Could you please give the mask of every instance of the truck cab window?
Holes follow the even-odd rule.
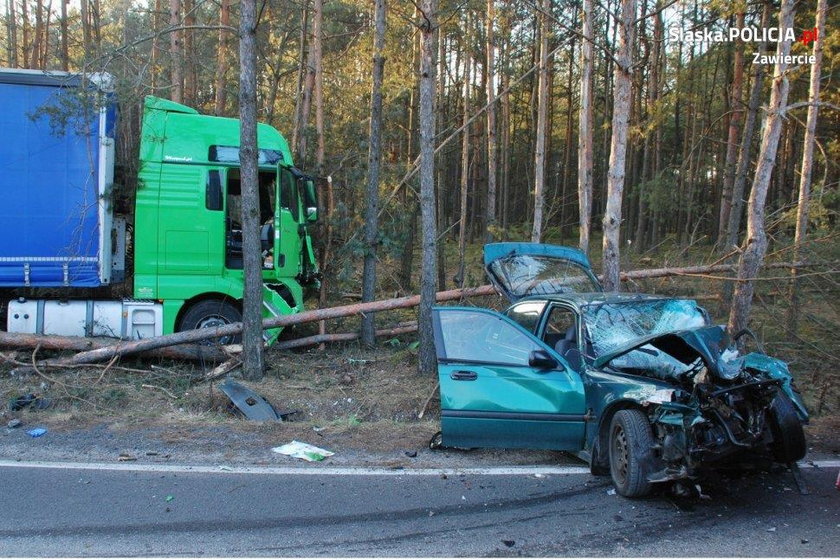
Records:
[[[299,219],[297,184],[294,176],[290,170],[281,167],[280,174],[280,204],[282,208],[290,211],[294,220],[298,223]]]
[[[242,242],[242,224],[241,177],[239,169],[233,168],[227,170],[226,193],[226,267],[230,269],[241,269],[243,265]],[[273,223],[275,196],[274,182],[276,174],[272,171],[261,171],[258,178],[259,184],[260,224]]]

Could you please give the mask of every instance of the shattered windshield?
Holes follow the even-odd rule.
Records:
[[[664,300],[619,302],[590,305],[583,309],[583,320],[596,357],[600,356],[621,348],[638,339],[673,332],[707,326],[706,316],[693,300],[665,299]]]
[[[568,260],[543,256],[514,254],[507,257],[498,259],[489,264],[489,271],[495,281],[502,285],[511,296],[518,298],[534,295],[546,295],[573,292],[596,292],[602,290],[586,269]]]

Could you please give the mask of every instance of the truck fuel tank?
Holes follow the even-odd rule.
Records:
[[[9,302],[8,308],[7,331],[19,333],[87,337],[110,337],[124,339],[141,339],[163,335],[163,305],[153,301],[134,300],[128,299],[120,301],[96,300],[28,300],[20,298]]]

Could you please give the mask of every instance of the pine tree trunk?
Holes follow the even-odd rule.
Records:
[[[197,81],[195,57],[196,57],[194,42],[194,31],[189,29],[184,31],[183,39],[184,65],[184,99],[186,104],[192,106],[196,105],[197,93]],[[183,4],[184,17],[183,19],[185,27],[194,26],[196,22],[194,11],[195,9],[194,0],[182,0]]]
[[[593,109],[592,102],[593,88],[592,83],[594,70],[593,49],[593,8],[594,0],[583,0],[583,36],[581,48],[581,78],[578,149],[578,195],[579,217],[579,247],[585,254],[589,252],[592,207],[593,175]]]
[[[240,62],[240,89],[239,98],[240,120],[240,154],[242,205],[243,261],[245,280],[243,303],[243,378],[258,381],[263,375],[262,298],[262,262],[259,230],[260,226],[258,169],[256,72],[257,62],[256,28],[257,24],[256,0],[240,0],[240,40],[239,44]]]
[[[791,42],[782,40],[777,45],[777,55],[778,61],[775,66],[771,92],[758,160],[749,200],[748,211],[747,237],[739,261],[738,280],[734,295],[728,323],[728,331],[733,334],[747,327],[754,288],[754,279],[762,266],[767,244],[764,226],[765,203],[777,152],[790,85],[787,76],[787,63],[785,59],[790,54]],[[794,0],[782,0],[779,15],[779,28],[786,29],[793,27]]]
[[[799,188],[796,227],[793,254],[793,262],[800,262],[802,255],[802,248],[807,232],[814,150],[818,112],[818,104],[820,100],[820,85],[823,44],[823,38],[827,8],[827,0],[818,0],[816,11],[815,25],[817,32],[817,37],[813,46],[814,61],[811,66],[809,96],[810,105],[808,111],[804,141]],[[792,268],[791,273],[790,298],[788,326],[791,332],[796,333],[798,325],[799,312],[797,268]]]
[[[459,288],[463,287],[465,264],[465,254],[468,231],[468,221],[469,214],[467,206],[468,200],[470,165],[470,125],[469,127],[472,59],[469,47],[471,38],[469,13],[468,12],[466,27],[463,31],[464,37],[464,69],[462,97],[463,101],[461,158],[460,167],[460,190],[458,240],[458,270],[455,276],[455,285]]]
[[[173,30],[170,34],[170,97],[172,101],[179,103],[183,103],[183,57],[181,31]],[[181,26],[181,15],[180,17],[181,5],[180,0],[170,0],[170,26],[176,28]]]
[[[375,0],[375,23],[373,65],[373,81],[371,99],[371,110],[369,151],[368,158],[368,173],[366,193],[365,228],[365,246],[364,267],[362,281],[362,301],[366,302],[375,300],[377,246],[378,242],[379,180],[381,154],[382,102],[382,88],[385,60],[383,53],[386,22],[386,0]],[[364,344],[372,347],[375,343],[375,323],[373,314],[368,314],[363,317],[361,328],[361,339]]]
[[[68,25],[67,0],[59,0],[61,6],[60,37],[61,45],[61,64],[62,70],[67,71],[69,68]]]
[[[419,0],[421,41],[419,103],[420,143],[420,198],[422,229],[421,299],[418,326],[420,337],[419,359],[418,363],[420,373],[431,376],[436,374],[436,359],[432,325],[432,307],[435,301],[437,236],[435,214],[434,183],[434,152],[435,120],[434,105],[435,83],[436,78],[434,62],[435,36],[437,29],[437,0]]]
[[[738,148],[738,140],[740,136],[740,128],[743,112],[742,106],[744,63],[744,42],[739,40],[735,49],[733,77],[729,97],[729,111],[730,111],[722,195],[718,226],[717,246],[726,250],[726,232],[729,222],[729,215],[732,209],[733,195]],[[736,17],[736,28],[744,28],[745,15],[742,10]]]
[[[632,63],[633,25],[636,8],[635,0],[621,0],[621,20],[617,22],[619,34],[614,73],[614,98],[607,193],[607,201],[603,223],[603,271],[605,291],[618,291],[620,283],[620,233],[622,200],[625,175],[625,166],[632,83],[631,67]]]
[[[312,52],[315,66],[315,77],[313,92],[313,99],[315,106],[316,157],[315,168],[317,175],[321,175],[323,171],[325,155],[324,116],[323,87],[323,57],[322,53],[323,35],[323,0],[314,0],[313,19],[313,33],[314,39]]]
[[[305,78],[308,74],[307,69],[307,52],[306,47],[307,41],[308,19],[308,12],[307,3],[303,2],[301,9],[301,23],[299,39],[298,62],[298,71],[295,92],[295,106],[291,136],[290,149],[293,154],[297,154],[301,124],[305,86]],[[302,161],[297,163],[302,166]]]
[[[757,64],[755,70],[741,141],[733,186],[732,201],[727,228],[726,247],[731,248],[737,244],[743,210],[744,196],[748,172],[751,160],[751,151],[756,122],[763,86],[764,72],[764,65]],[[767,0],[764,4],[761,21],[761,28],[766,28],[769,24],[771,8],[771,2]],[[758,49],[759,55],[763,55],[767,48],[766,42],[760,42]]]
[[[17,25],[16,0],[7,0],[6,9],[7,35],[7,42],[8,62],[10,67],[14,68],[18,67],[18,57],[17,53],[18,49],[17,38]],[[64,8],[66,12],[66,4]]]
[[[229,31],[226,29],[220,29],[219,33],[215,82],[214,109],[215,115],[220,116],[224,115],[227,102],[227,85],[226,76],[229,65]],[[222,27],[226,27],[230,26],[230,16],[231,0],[221,0],[220,12],[220,16],[219,20]]]
[[[537,115],[535,154],[534,200],[533,223],[531,241],[535,243],[540,242],[543,228],[543,212],[545,192],[546,142],[548,131],[549,83],[548,48],[548,35],[547,14],[550,9],[550,0],[541,0],[539,17],[540,39]]]
[[[488,106],[486,115],[487,137],[487,190],[485,222],[485,241],[492,242],[496,224],[497,170],[496,110],[495,97],[495,40],[494,36],[495,14],[494,0],[487,0],[486,12],[486,94]]]

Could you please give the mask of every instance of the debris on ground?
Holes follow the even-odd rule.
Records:
[[[272,449],[273,452],[309,461],[321,461],[330,456],[334,455],[334,453],[309,444],[304,443],[293,440],[292,442]]]
[[[42,410],[49,408],[52,403],[50,400],[33,393],[29,393],[11,399],[9,403],[9,409],[14,412],[22,410],[25,408],[30,407],[37,410]]]
[[[514,546],[515,545],[515,541],[514,540],[510,540],[502,539],[502,543],[507,547],[509,548]]]
[[[167,502],[171,502],[174,500],[174,496],[172,495],[168,495],[165,497],[165,501]]]
[[[417,451],[413,450],[409,451],[405,451],[405,455],[411,458],[413,458],[417,457]]]
[[[246,418],[256,421],[274,421],[281,422],[288,419],[287,417],[299,412],[300,411],[278,412],[270,402],[260,395],[251,389],[229,378],[217,387],[231,400],[232,407],[244,414]]]
[[[11,420],[7,423],[7,427],[11,429],[17,428],[18,427],[22,425],[22,421],[19,419],[17,419],[16,418]]]
[[[40,428],[35,428],[27,431],[26,433],[32,437],[35,438],[40,437],[47,433],[47,429],[46,428],[42,428],[38,427]]]
[[[616,490],[615,488],[611,488],[606,491],[607,495],[616,495]]]
[[[127,462],[136,461],[137,459],[136,457],[130,454],[126,453],[120,453],[118,457],[118,462]]]

